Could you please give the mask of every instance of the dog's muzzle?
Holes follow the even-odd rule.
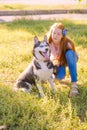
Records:
[[[45,52],[39,51],[39,53],[43,56],[45,60],[49,60],[50,58],[48,54],[47,55],[48,50],[47,48]]]

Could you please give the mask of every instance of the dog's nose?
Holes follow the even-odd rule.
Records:
[[[47,53],[48,49],[48,48],[45,49]]]

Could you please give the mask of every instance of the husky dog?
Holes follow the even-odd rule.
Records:
[[[41,96],[42,97],[44,97],[45,96],[42,88],[42,83],[43,81],[47,81],[48,80],[53,91],[56,92],[56,87],[55,89],[54,84],[52,80],[53,69],[53,65],[51,61],[50,60],[50,48],[48,43],[47,42],[47,37],[45,34],[44,39],[43,41],[39,41],[37,36],[34,37],[34,41],[33,54],[33,59],[32,61],[26,69],[22,73],[17,80],[17,81],[14,87],[15,90],[18,90],[18,88],[27,92],[31,92],[29,91],[31,90],[33,86],[37,86],[38,89]]]

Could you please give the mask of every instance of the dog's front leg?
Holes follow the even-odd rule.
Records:
[[[54,93],[55,92],[57,91],[54,85],[52,78],[49,78],[48,81],[49,82],[51,87]]]
[[[41,97],[44,98],[45,96],[45,94],[44,93],[41,85],[42,85],[40,81],[37,82],[37,87],[39,91]]]

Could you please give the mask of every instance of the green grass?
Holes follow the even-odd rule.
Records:
[[[14,84],[17,78],[21,72],[25,69],[32,59],[33,38],[36,34],[38,36],[40,40],[42,40],[44,36],[48,31],[50,26],[56,21],[49,20],[45,21],[41,21],[35,20],[37,21],[23,19],[18,21],[18,20],[8,23],[0,23],[0,126],[5,125],[6,125],[8,130],[87,130],[87,54],[86,56],[87,50],[87,21],[62,21],[64,24],[68,29],[68,34],[76,43],[76,48],[79,54],[79,60],[77,64],[78,70],[78,83],[80,95],[78,97],[70,98],[68,96],[70,89],[70,78],[68,72],[64,81],[68,84],[66,85],[58,82],[57,80],[55,84],[57,89],[57,93],[53,94],[50,87],[48,83],[45,83],[43,87],[44,92],[46,96],[44,99],[41,99],[38,92],[37,88],[33,89],[30,94],[28,94],[21,92],[14,92],[13,89]],[[67,82],[67,78],[69,79]]]
[[[19,4],[0,4],[0,10],[36,10],[34,9],[40,10],[38,9],[47,10],[51,10],[55,9],[53,10],[58,9],[86,9],[87,7],[87,5],[80,4],[74,5],[68,5],[70,4],[66,5],[48,5],[50,6],[46,5],[33,5]]]

